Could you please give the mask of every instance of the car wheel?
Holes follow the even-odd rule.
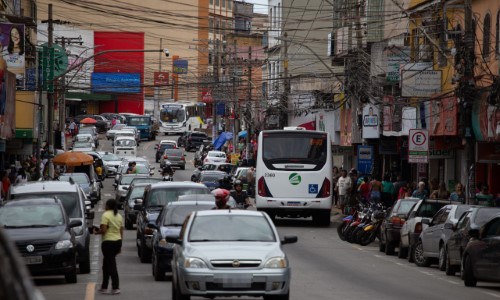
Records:
[[[414,249],[411,244],[410,244],[407,251],[408,253],[407,258],[408,262],[412,263],[413,261],[414,263]]]
[[[68,273],[64,274],[66,282],[69,283],[77,283],[77,275],[76,260],[76,256],[74,259],[73,268]]]
[[[79,262],[79,270],[80,274],[86,274],[90,273],[91,269],[90,260],[90,251],[88,246],[85,250],[85,253],[83,253],[83,256]]]
[[[172,300],[190,300],[191,297],[189,295],[185,295],[181,294],[180,288],[179,288],[178,284],[172,286]]]
[[[445,246],[443,245],[442,244],[439,250],[439,258],[438,267],[440,271],[445,271],[446,269],[446,259],[447,261],[446,255]]]
[[[453,265],[451,265],[448,248],[446,246],[445,251],[445,274],[449,276],[454,276],[458,270],[457,266]]]
[[[386,244],[385,250],[385,254],[388,255],[394,255],[395,251],[395,247],[394,242],[389,242],[389,240]]]
[[[185,166],[181,166],[181,170],[185,170]]]
[[[403,246],[401,241],[399,242],[398,253],[398,258],[404,259],[407,258],[408,254],[408,249],[404,247]]]
[[[147,248],[146,250],[145,242],[142,238],[141,240],[140,251],[140,259],[141,263],[146,263],[151,262],[151,253],[147,253],[149,252]]]
[[[273,295],[263,296],[264,300],[289,300],[290,298],[290,293],[288,292],[287,294],[283,295]]]
[[[331,220],[330,211],[320,211],[313,215],[313,222],[317,225],[326,227],[330,225]]]
[[[424,256],[424,253],[422,241],[418,241],[414,248],[413,253],[414,251],[414,260],[416,265],[420,267],[428,267],[430,264],[430,259]]]
[[[127,218],[125,216],[125,227],[127,230],[131,230],[133,229],[133,225],[131,221]]]
[[[474,276],[473,272],[472,261],[469,256],[467,256],[465,257],[464,268],[464,273],[463,277],[465,286],[470,287],[475,287],[477,284],[477,280]]]
[[[166,280],[165,271],[160,268],[156,255],[153,251],[152,258],[152,271],[155,281],[164,281]]]

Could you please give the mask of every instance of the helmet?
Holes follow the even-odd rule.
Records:
[[[241,188],[243,185],[241,181],[242,180],[236,180],[233,185],[235,187],[239,185]]]
[[[215,202],[220,201],[224,204],[226,204],[228,201],[230,197],[230,191],[223,189],[219,188],[214,190],[211,193],[215,196],[216,200],[217,201]]]

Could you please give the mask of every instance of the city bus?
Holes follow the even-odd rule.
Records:
[[[274,220],[275,216],[297,218],[310,216],[317,225],[326,226],[330,224],[330,216],[332,205],[332,154],[329,133],[318,131],[309,131],[302,127],[285,127],[284,130],[269,130],[261,131],[259,135],[255,177],[256,183],[255,203],[257,210],[266,212]]]
[[[186,131],[190,131],[196,128],[206,128],[205,119],[205,103],[199,102],[187,103],[176,102],[170,103],[162,104],[160,110],[160,131],[167,135],[171,133],[176,134],[181,134]]]

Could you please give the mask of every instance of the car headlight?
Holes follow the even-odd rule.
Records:
[[[73,245],[71,241],[69,240],[64,240],[57,242],[57,243],[55,247],[56,250],[67,249],[69,249],[73,247]]]
[[[201,269],[203,268],[207,268],[207,267],[206,263],[202,260],[198,258],[194,258],[193,257],[189,258],[186,258],[184,262],[184,267],[187,268],[197,268]]]
[[[286,268],[287,266],[287,260],[281,257],[272,257],[274,258],[270,258],[265,264],[264,267],[267,268]]]
[[[84,227],[82,226],[78,226],[73,228],[72,229],[75,234],[75,235],[79,236],[83,234],[84,231],[83,230]]]
[[[161,239],[159,242],[159,247],[168,249],[172,249],[175,245],[176,244],[169,243],[165,240],[167,239]]]

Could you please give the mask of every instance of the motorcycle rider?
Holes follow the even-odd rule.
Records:
[[[171,180],[173,180],[173,176],[174,172],[173,167],[172,169],[170,161],[167,161],[163,169],[162,170],[162,175],[163,177],[170,176]]]
[[[234,191],[231,191],[231,196],[235,199],[237,207],[240,207],[245,209],[252,205],[251,204],[251,203],[248,195],[246,191],[243,191],[243,185],[241,181],[240,180],[236,180],[233,186],[234,186]]]
[[[216,207],[213,209],[230,209],[231,207],[227,204],[230,198],[230,192],[225,189],[219,188],[214,190],[213,189],[212,193],[215,197],[215,201]]]
[[[230,190],[234,187],[233,186],[231,182],[231,177],[229,175],[225,175],[224,178],[219,180],[219,188],[223,189]]]

